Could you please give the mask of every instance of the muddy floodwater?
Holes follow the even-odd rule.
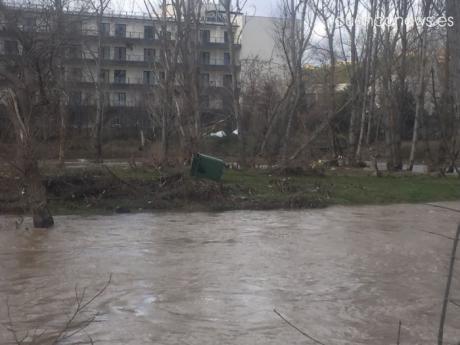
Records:
[[[322,210],[254,212],[198,213],[169,213],[82,217],[78,216],[56,216],[56,226],[49,231],[27,230],[28,220],[17,230],[14,217],[0,216],[0,344],[12,344],[7,311],[9,305],[11,322],[18,331],[37,329],[45,333],[61,327],[72,307],[75,291],[86,287],[88,297],[104,284],[111,272],[112,281],[105,293],[89,307],[100,314],[80,336],[90,335],[96,344],[139,345],[146,344],[203,345],[212,344],[271,345],[312,344],[273,312],[274,308],[301,329],[327,345],[346,344],[395,345],[399,319],[402,321],[401,344],[435,344],[452,240],[428,232],[453,237],[460,214],[428,205],[404,205],[375,207],[335,207]],[[457,344],[460,340],[460,307],[450,303],[445,334],[446,344]],[[452,302],[460,304],[460,262],[452,286]],[[460,209],[460,203],[445,203],[448,207]]]

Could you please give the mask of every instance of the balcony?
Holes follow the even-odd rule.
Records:
[[[228,49],[228,42],[225,38],[225,36],[212,36],[206,39],[202,37],[201,37],[200,41],[201,47],[205,48]],[[241,48],[241,44],[237,43],[233,43],[237,48]]]
[[[113,31],[103,33],[103,37],[113,41],[128,40],[143,40],[151,42],[158,41],[156,38],[149,35],[146,36],[144,32],[131,31],[121,32],[116,33]],[[81,32],[83,36],[96,37],[98,36],[98,31],[95,29],[83,29]]]
[[[159,60],[152,57],[149,57],[142,54],[123,54],[119,56],[115,56],[115,55],[112,51],[111,54],[102,56],[102,64],[105,66],[109,65],[112,66],[139,65],[137,66],[147,66],[150,64],[155,63]],[[96,63],[95,57],[89,54],[82,54],[80,55],[73,55],[67,57],[67,62],[77,64],[81,64],[81,60],[85,60],[90,63]]]
[[[135,107],[139,106],[139,102],[135,102],[137,101],[131,99],[125,100],[112,99],[107,103],[109,103],[108,106],[113,107]]]
[[[229,61],[227,59],[221,58],[209,58],[211,59],[201,61],[201,68],[206,71],[230,71],[231,66]],[[241,68],[239,64],[237,64],[237,68]]]

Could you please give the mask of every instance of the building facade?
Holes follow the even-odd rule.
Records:
[[[74,38],[65,45],[65,78],[68,90],[72,124],[90,128],[93,115],[90,109],[95,106],[95,85],[102,85],[105,109],[111,119],[109,124],[115,127],[136,124],[146,119],[146,100],[155,93],[155,89],[166,76],[160,58],[163,40],[160,39],[158,27],[163,24],[147,15],[125,15],[106,12],[100,21],[95,14],[67,12],[65,14],[75,34]],[[230,65],[229,36],[223,13],[221,8],[205,6],[200,15],[198,63],[199,73],[201,106],[203,114],[221,115],[229,110],[225,108],[231,90],[232,78]],[[39,30],[41,8],[28,5],[5,4],[12,10],[20,14],[21,27],[28,31]],[[21,48],[11,36],[4,19],[0,22],[0,55],[13,57],[21,53]],[[177,33],[175,22],[166,20],[166,36],[168,41],[175,42]],[[239,66],[241,46],[240,42],[234,41],[235,62]],[[235,19],[234,34],[235,39],[239,37],[240,23],[239,14],[233,14],[239,17]]]

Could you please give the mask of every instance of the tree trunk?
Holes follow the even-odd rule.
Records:
[[[47,200],[46,189],[42,182],[41,176],[39,170],[38,163],[34,155],[32,145],[29,139],[25,138],[21,145],[22,155],[22,162],[24,183],[26,188],[26,195],[28,206],[32,214],[34,227],[37,228],[48,228],[54,225],[54,220],[49,210]]]
[[[356,141],[355,132],[356,122],[358,114],[358,95],[359,91],[358,68],[358,55],[357,48],[356,35],[357,25],[356,20],[358,12],[359,0],[354,0],[354,7],[352,15],[352,26],[350,32],[351,56],[351,74],[352,72],[351,81],[352,96],[351,113],[349,128],[348,138],[349,144],[349,155],[350,163],[353,164],[355,159],[355,151]]]
[[[59,134],[59,164],[62,168],[64,165],[65,155],[65,151],[66,129],[66,114],[65,105],[63,100],[61,96],[58,101],[59,102],[58,107],[60,123]]]
[[[161,121],[162,121],[161,136],[160,160],[162,164],[167,160],[168,148],[168,136],[167,129],[168,123],[167,118],[167,114],[163,110]]]
[[[240,150],[239,149],[240,155],[239,160],[240,166],[246,167],[247,163],[246,150],[246,130],[243,125],[240,100],[237,59],[235,45],[235,35],[233,29],[234,24],[232,17],[232,0],[223,1],[226,15],[226,27],[228,38],[228,47],[230,58],[230,66],[232,78],[232,106],[233,114],[237,127]],[[240,12],[240,8],[236,8],[236,12]],[[238,2],[236,7],[240,7]]]
[[[415,158],[416,146],[418,138],[418,132],[421,116],[424,111],[425,96],[426,86],[426,80],[425,76],[427,60],[426,52],[427,40],[427,30],[425,26],[423,26],[422,31],[420,38],[420,59],[418,73],[418,89],[416,103],[416,111],[415,115],[412,139],[410,155],[409,160],[409,166],[408,170],[410,171],[413,169]],[[431,7],[431,0],[426,0],[424,10],[424,17],[428,17]]]
[[[103,9],[104,9],[102,1],[100,1],[100,7],[98,15],[97,13],[98,37],[98,41],[96,63],[96,78],[95,82],[96,90],[96,113],[94,133],[94,141],[96,157],[96,163],[103,163],[102,152],[102,141],[103,117],[104,112],[103,105],[103,96],[101,88],[101,74],[102,52],[102,33],[101,29],[102,25]]]
[[[368,99],[367,99],[370,77],[371,70],[371,66],[373,66],[373,56],[374,34],[374,27],[372,20],[368,27],[367,38],[365,50],[366,51],[365,62],[364,80],[361,113],[360,129],[359,133],[357,150],[356,151],[356,158],[359,162],[361,159],[361,151],[364,138],[365,125],[366,115],[368,112]],[[371,0],[371,16],[374,21],[376,14],[376,7],[375,0]],[[367,120],[370,122],[370,119]]]

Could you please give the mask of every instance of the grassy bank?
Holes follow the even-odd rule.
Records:
[[[244,171],[227,170],[221,183],[191,178],[186,171],[172,171],[160,174],[157,170],[146,168],[96,168],[98,169],[65,171],[53,170],[45,172],[45,180],[52,210],[58,214],[81,213],[118,213],[154,210],[214,211],[243,209],[316,208],[331,205],[348,205],[431,202],[436,201],[460,200],[460,179],[452,177],[416,176],[399,174],[374,177],[361,170],[330,171],[324,176],[300,175],[285,176],[273,172],[248,170]],[[0,212],[20,212],[23,208],[17,183],[14,179],[2,177],[1,185],[10,187],[0,189]]]
[[[273,186],[273,180],[278,181],[282,179],[286,180],[287,189],[293,192],[297,190],[305,194],[316,195],[330,204],[351,205],[374,204],[407,203],[416,203],[436,201],[460,200],[460,179],[456,177],[438,177],[423,175],[417,175],[389,174],[379,178],[358,170],[345,172],[329,173],[325,177],[303,176],[275,177],[268,174],[253,172],[229,172],[224,179],[225,183],[238,183],[255,188],[260,197],[281,197],[287,193]]]

